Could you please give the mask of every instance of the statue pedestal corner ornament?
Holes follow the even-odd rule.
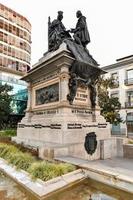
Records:
[[[49,159],[59,156],[71,156],[89,160],[96,160],[104,157],[104,159],[109,158],[113,155],[115,155],[114,151],[116,143],[116,140],[111,138],[110,130],[110,126],[100,114],[100,110],[97,104],[96,84],[99,76],[105,72],[99,68],[97,63],[89,53],[86,47],[90,41],[89,34],[87,31],[86,18],[78,10],[76,14],[78,21],[75,29],[69,30],[68,32],[62,22],[63,16],[63,12],[59,10],[57,18],[51,22],[49,18],[48,37],[48,43],[49,47],[47,52],[39,60],[22,80],[25,80],[29,85],[29,94],[28,105],[25,117],[18,123],[17,136],[11,139],[19,143],[38,148],[40,158]],[[105,153],[104,148],[107,148]]]

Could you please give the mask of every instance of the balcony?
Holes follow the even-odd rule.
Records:
[[[129,102],[125,102],[125,108],[133,108],[133,101]]]
[[[133,85],[133,78],[129,78],[131,79],[125,79],[124,83],[126,83],[124,84],[128,86],[129,85]]]

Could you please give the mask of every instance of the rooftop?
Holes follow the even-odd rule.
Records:
[[[106,66],[102,67],[102,70],[106,70],[104,71],[108,70],[120,67],[124,66],[125,68],[126,65],[133,64],[133,55],[131,55],[123,57],[115,60],[118,61],[114,63]]]
[[[30,25],[31,27],[31,24],[27,18],[17,12],[6,6],[0,3],[0,7],[3,8],[4,8],[10,12],[15,14],[21,18],[23,19],[21,20],[26,20]]]
[[[133,55],[131,55],[117,59],[116,60],[117,62],[125,60],[132,58],[133,58]]]

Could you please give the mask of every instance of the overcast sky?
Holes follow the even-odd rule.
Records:
[[[0,0],[0,3],[4,4],[17,12],[25,16],[30,22],[32,26],[32,47],[31,64],[35,64],[38,60],[47,50],[47,28],[48,16],[50,16],[52,20],[56,18],[58,10],[62,10],[64,13],[63,23],[67,29],[74,28],[77,21],[76,14],[75,14],[77,10],[81,10],[83,15],[86,16],[87,20],[88,27],[91,39],[91,43],[87,46],[89,50],[91,55],[95,58],[100,65],[103,66],[114,63],[116,59],[127,56],[133,54],[133,0],[77,0],[16,0]]]

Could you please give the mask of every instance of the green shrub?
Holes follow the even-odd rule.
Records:
[[[17,169],[22,169],[29,172],[31,175],[33,179],[39,178],[43,180],[44,181],[46,181],[55,177],[60,176],[67,173],[72,171],[76,169],[76,167],[70,164],[62,163],[58,164],[45,162],[46,161],[39,161],[37,162],[35,158],[30,154],[28,153],[24,153],[21,151],[16,147],[12,145],[1,143],[0,144],[0,157],[4,158],[6,160],[13,165],[15,165]]]
[[[16,136],[16,129],[8,129],[4,130],[4,131],[7,136],[11,136],[12,138],[12,136]]]
[[[74,165],[66,163],[61,163],[57,165],[56,166],[56,172],[57,176],[60,176],[67,173],[75,170],[76,168]]]
[[[32,163],[36,161],[35,160],[30,154],[27,153],[17,152],[13,154],[11,153],[9,158],[8,159],[9,163],[13,164],[14,165],[19,169],[23,169],[23,170],[27,171],[27,170]]]
[[[1,137],[5,136],[5,132],[4,131],[0,131],[0,137]]]
[[[23,153],[17,148],[15,146],[6,144],[0,143],[0,157],[1,157],[9,161],[9,163],[13,164],[14,165],[19,169],[27,170],[29,167],[31,163],[35,161],[34,157],[27,153]]]
[[[33,179],[38,178],[43,179],[41,180],[46,181],[52,178],[56,177],[56,175],[53,169],[53,165],[49,163],[45,162],[35,162],[37,163],[33,163],[29,168],[28,171],[31,175]]]
[[[5,137],[9,137],[16,136],[16,129],[6,129],[1,131],[0,132],[0,136]]]
[[[45,162],[35,162],[37,163],[33,163],[29,168],[28,171],[31,175],[33,179],[38,178],[43,179],[41,180],[46,181],[55,177],[60,176],[64,174],[74,170],[76,169],[75,166],[68,164],[56,164]]]
[[[3,151],[6,147],[6,144],[0,143],[0,158],[1,156],[1,155]]]
[[[0,157],[5,158],[5,159],[9,157],[9,154],[14,153],[18,151],[18,149],[12,145],[4,144],[5,143],[0,143]]]

